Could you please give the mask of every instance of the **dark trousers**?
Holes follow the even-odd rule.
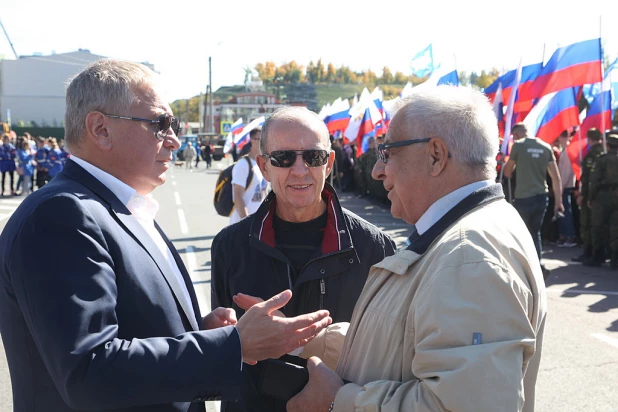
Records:
[[[49,180],[49,175],[48,171],[45,171],[37,170],[36,179],[36,184],[39,189],[43,187]]]
[[[6,174],[8,173],[10,180],[10,192],[13,192],[14,190],[14,171],[6,171],[2,172],[2,183],[1,181],[2,187],[2,193],[4,193],[5,187],[5,182]]]
[[[548,205],[548,194],[541,194],[535,196],[515,199],[514,206],[520,215],[527,227],[532,237],[537,253],[539,260],[541,259],[541,227]]]

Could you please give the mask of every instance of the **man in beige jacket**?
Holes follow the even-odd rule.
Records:
[[[288,411],[533,411],[536,379],[538,374],[546,315],[546,298],[542,273],[531,236],[516,210],[505,201],[500,185],[495,184],[495,155],[498,150],[498,132],[491,106],[481,93],[465,88],[440,86],[415,92],[405,100],[391,122],[385,144],[379,146],[380,159],[373,168],[373,178],[382,180],[389,193],[392,215],[416,226],[408,247],[374,265],[353,314],[335,373],[316,357],[309,360],[309,382],[302,392],[288,402]],[[314,339],[313,346],[322,345]]]

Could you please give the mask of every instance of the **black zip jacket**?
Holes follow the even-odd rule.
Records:
[[[267,299],[289,288],[293,293],[292,300],[281,310],[288,318],[322,309],[328,310],[334,322],[349,322],[372,265],[395,253],[395,245],[392,239],[370,223],[342,207],[333,188],[327,182],[321,196],[327,204],[327,220],[320,254],[309,261],[298,276],[294,285],[290,275],[291,265],[286,256],[276,248],[273,221],[276,208],[276,195],[271,191],[256,213],[222,230],[213,240],[211,252],[212,272],[211,281],[212,288],[211,307],[233,307],[239,317],[245,312],[232,301],[233,294],[242,293]],[[259,393],[257,388],[263,366],[259,363],[254,366],[243,364],[245,380],[240,397],[236,403],[229,402],[222,404],[222,411],[285,411],[285,402]],[[287,356],[286,360],[301,364],[303,359]]]

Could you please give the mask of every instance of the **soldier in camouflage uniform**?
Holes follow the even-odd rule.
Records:
[[[609,234],[609,244],[611,251],[611,268],[618,271],[618,131],[610,131],[607,136],[608,153],[598,157],[591,170],[589,189],[590,204],[592,208],[592,223],[591,230],[593,245],[593,257],[583,262],[586,266],[599,266],[603,263],[604,251]]]
[[[582,169],[580,181],[580,193],[577,198],[577,203],[580,208],[580,234],[583,244],[584,250],[581,256],[573,258],[573,261],[582,262],[592,257],[593,246],[592,245],[592,238],[590,233],[591,223],[591,210],[588,205],[589,197],[589,190],[590,172],[595,161],[598,157],[604,153],[602,142],[602,134],[597,128],[592,128],[587,131],[588,144],[590,147],[588,152],[582,160]]]

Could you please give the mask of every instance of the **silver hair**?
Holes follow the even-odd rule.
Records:
[[[71,80],[67,88],[66,97],[65,128],[65,139],[68,149],[79,146],[86,131],[85,121],[87,116],[90,112],[97,111],[108,114],[126,115],[132,105],[139,102],[137,91],[144,90],[146,86],[152,86],[155,80],[156,73],[141,64],[126,61],[107,59],[102,59],[91,64]]]
[[[262,154],[267,153],[267,141],[269,132],[272,127],[274,122],[278,121],[289,122],[302,123],[319,133],[324,140],[328,148],[330,148],[329,132],[324,122],[313,112],[304,107],[294,106],[286,106],[277,109],[271,114],[262,126],[262,132],[260,140],[260,151]]]
[[[470,173],[484,179],[495,179],[496,173],[496,156],[498,152],[499,140],[497,121],[492,108],[486,96],[480,92],[466,87],[444,86],[438,86],[429,88],[420,88],[404,99],[394,109],[397,116],[403,116],[403,124],[409,134],[408,139],[417,138],[438,137],[444,140],[452,157],[468,168]]]

